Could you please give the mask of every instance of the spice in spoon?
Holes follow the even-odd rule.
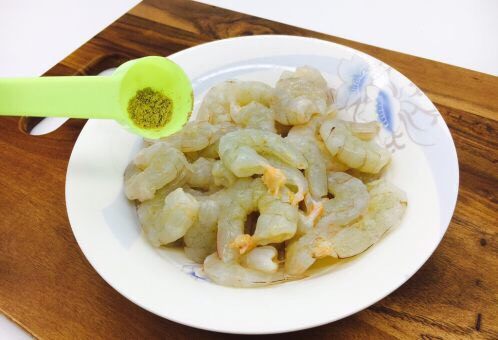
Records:
[[[155,129],[160,128],[167,124],[171,117],[173,103],[167,96],[149,87],[137,91],[137,92],[133,98],[130,99],[128,105],[128,113],[130,118],[138,127],[146,129]]]

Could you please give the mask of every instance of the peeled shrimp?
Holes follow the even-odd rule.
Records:
[[[215,253],[206,258],[204,262],[204,271],[209,278],[215,283],[226,286],[239,287],[258,287],[285,281],[287,278],[283,271],[279,271],[270,273],[254,269],[246,268],[236,262],[228,263],[222,262],[216,253]]]
[[[314,199],[316,200],[327,195],[327,171],[344,171],[349,168],[342,164],[331,155],[326,148],[318,132],[319,128],[324,121],[335,117],[335,112],[330,112],[323,116],[314,115],[308,123],[294,126],[289,132],[286,140],[297,148],[304,156],[308,163],[308,167],[305,171],[305,175],[308,181],[310,191]]]
[[[217,241],[217,253],[224,262],[230,262],[236,260],[240,255],[254,246],[250,238],[237,238],[243,234],[245,222],[250,213],[257,210],[259,200],[267,191],[265,186],[260,178],[254,179],[244,178],[236,181],[233,186],[227,189],[225,196],[225,202],[222,207],[219,215]]]
[[[154,232],[150,233],[151,237],[149,237],[149,230],[159,229],[158,224],[158,219],[164,206],[164,201],[167,195],[185,183],[185,176],[175,178],[175,180],[169,183],[162,188],[158,190],[153,198],[137,204],[137,213],[140,224],[147,238],[151,239],[151,243],[158,238]],[[154,242],[155,247],[159,245],[159,242]]]
[[[353,221],[365,213],[368,205],[369,195],[367,188],[360,180],[346,173],[340,172],[333,172],[328,175],[328,184],[329,192],[335,197],[323,203],[324,211],[324,217],[319,221],[319,225],[323,224],[328,225],[332,224],[340,226],[345,225]]]
[[[263,246],[255,248],[243,256],[240,261],[242,266],[252,269],[261,271],[267,273],[274,273],[278,270],[278,266],[277,257],[278,253],[276,248],[272,246]]]
[[[303,155],[306,159],[308,164],[305,174],[311,194],[317,199],[326,195],[327,193],[326,170],[326,164],[323,156],[313,137],[306,135],[300,135],[293,133],[291,128],[291,130],[286,138],[289,143],[296,147]]]
[[[266,158],[258,153],[272,155],[284,163],[299,169],[306,169],[307,163],[302,154],[280,136],[271,132],[252,129],[244,129],[228,133],[220,139],[219,152],[221,159],[227,168],[231,170],[237,177],[247,177],[257,174],[263,174],[265,183],[274,194],[278,194],[279,188],[285,184],[285,178],[282,172],[271,166]]]
[[[184,248],[186,256],[197,263],[202,263],[206,257],[216,251],[216,243],[217,227],[220,209],[220,204],[216,199],[216,197],[197,197],[199,204],[198,216],[197,217],[194,224],[189,228],[184,237],[185,248]]]
[[[285,255],[285,272],[291,275],[298,275],[303,274],[317,259],[332,255],[331,254],[331,248],[330,241],[318,231],[312,229],[306,234],[298,238],[293,240],[287,245]]]
[[[267,160],[269,161],[270,165],[282,171],[285,178],[285,185],[289,190],[285,193],[289,196],[287,200],[283,199],[284,201],[289,202],[293,205],[296,205],[304,199],[304,197],[308,192],[308,183],[305,177],[301,171],[295,168],[291,167],[280,161],[272,156],[266,156]],[[279,197],[282,199],[283,194]]]
[[[304,201],[306,208],[306,213],[299,211],[299,219],[297,227],[296,235],[302,235],[307,233],[314,228],[317,222],[322,216],[324,211],[323,206],[323,200],[317,201],[313,199],[311,195],[307,194]]]
[[[286,271],[290,274],[301,274],[306,270],[314,263],[316,259],[328,256],[337,256],[330,239],[331,233],[339,227],[348,223],[362,216],[366,211],[369,200],[369,194],[365,185],[359,180],[345,173],[339,172],[335,172],[328,175],[328,187],[334,198],[322,203],[324,216],[320,218],[316,226],[309,225],[309,222],[301,217],[299,232],[305,234],[290,244],[286,249]]]
[[[182,188],[178,188],[167,195],[163,202],[159,201],[154,202],[154,206],[142,206],[142,209],[138,209],[138,215],[145,233],[152,245],[157,247],[161,245],[166,245],[179,239],[184,236],[187,231],[194,223],[197,217],[199,208],[199,204],[193,196],[184,192]]]
[[[256,228],[252,238],[257,245],[266,245],[272,243],[280,243],[293,237],[296,232],[299,217],[297,207],[281,201],[273,196],[267,194],[258,200],[258,206],[260,214],[256,224]]]
[[[306,169],[307,163],[302,154],[280,136],[270,132],[253,129],[244,129],[229,133],[223,136],[220,141],[219,150],[220,156],[225,165],[238,177],[247,177],[256,174],[262,174],[264,169],[256,169],[261,161],[257,162],[258,164],[252,167],[246,164],[252,162],[252,159],[246,159],[246,156],[252,158],[251,152],[248,152],[249,149],[256,153],[258,152],[271,155],[283,162],[298,169]],[[268,162],[261,155],[260,157],[264,163]],[[239,164],[246,165],[238,167]]]
[[[339,119],[332,119],[324,122],[320,128],[320,134],[328,150],[331,154],[350,167],[357,169],[363,172],[372,173],[378,173],[390,160],[391,155],[389,151],[381,147],[373,140],[368,141],[358,138],[352,130],[350,123]]]
[[[178,132],[169,136],[161,138],[158,142],[165,142],[183,152],[189,153],[192,152],[200,151],[217,142],[227,132],[236,130],[238,128],[232,123],[226,122],[218,124],[213,124],[203,121],[190,121]],[[158,141],[152,140],[146,141],[150,144],[156,143]]]
[[[331,240],[331,246],[337,257],[342,258],[350,257],[361,253],[380,240],[382,236],[386,231],[399,225],[407,205],[406,194],[401,190],[392,184],[382,179],[368,184],[370,196],[370,201],[368,205],[368,211],[362,219],[348,227],[342,228],[335,234]]]
[[[130,169],[125,175],[125,193],[129,200],[137,199],[143,201],[153,198],[156,191],[183,174],[187,170],[188,163],[183,153],[165,143],[157,143],[141,150],[136,156]]]
[[[218,186],[229,187],[233,185],[233,184],[237,179],[237,178],[224,164],[221,160],[218,160],[214,162],[214,163],[211,170],[211,174],[215,185]]]
[[[268,85],[264,83],[255,81],[226,81],[210,89],[203,100],[198,113],[197,120],[202,121],[207,121],[216,124],[222,122],[229,122],[233,120],[232,117],[237,115],[241,108],[253,102],[257,102],[269,108],[271,98],[273,94],[273,89]]]
[[[201,157],[194,162],[189,166],[187,177],[187,185],[193,188],[203,189],[207,191],[211,189],[215,186],[214,179],[210,174],[211,174],[215,161],[214,159],[209,159]]]
[[[295,72],[284,72],[277,83],[275,89],[275,94],[272,99],[271,106],[275,113],[275,120],[280,123],[286,125],[303,124],[309,121],[313,114],[325,114],[327,111],[332,100],[326,81],[316,69],[304,66],[306,67],[298,67]]]
[[[318,223],[316,227],[287,246],[285,268],[287,273],[294,275],[301,274],[318,259],[328,256],[343,258],[354,256],[364,251],[377,242],[387,230],[399,225],[405,210],[407,202],[405,192],[384,180],[378,180],[367,185],[370,195],[367,211],[357,222],[342,227],[337,224]]]
[[[251,128],[269,131],[276,133],[274,118],[274,114],[273,110],[260,103],[256,102],[252,102],[245,106],[244,106],[237,112],[232,113],[232,118],[235,123],[240,126],[244,128]]]
[[[372,122],[361,123],[363,122],[349,122],[350,127],[351,131],[354,135],[360,139],[367,141],[371,140],[377,136],[380,130],[380,125],[379,123],[375,121],[370,121]]]

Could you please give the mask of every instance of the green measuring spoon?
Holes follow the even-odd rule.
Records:
[[[116,69],[112,76],[78,76],[23,78],[8,78],[0,79],[0,116],[68,117],[73,118],[114,119],[132,132],[147,138],[155,139],[169,135],[179,130],[188,121],[193,105],[193,93],[189,78],[177,64],[163,57],[150,56],[126,62]],[[148,87],[165,95],[172,101],[171,118],[165,126],[157,129],[145,129],[138,126],[130,119],[127,109],[129,101],[138,91]]]

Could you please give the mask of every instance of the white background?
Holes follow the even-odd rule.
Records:
[[[440,0],[436,1],[354,0],[306,0],[203,0],[203,2],[310,29],[361,42],[439,61],[491,74],[498,75],[498,0]],[[135,5],[140,0],[0,0],[0,77],[40,75]],[[13,323],[0,315],[0,339],[24,339],[29,337]]]

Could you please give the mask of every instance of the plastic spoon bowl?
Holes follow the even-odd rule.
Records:
[[[0,79],[0,116],[68,117],[73,118],[114,119],[132,132],[147,138],[155,139],[169,135],[179,130],[188,121],[193,105],[193,94],[190,80],[179,66],[166,58],[152,56],[129,61],[123,64],[110,76],[78,76],[23,78],[8,78]],[[171,118],[165,126],[157,129],[145,129],[138,126],[130,119],[127,109],[129,101],[138,91],[148,87],[165,95],[172,101]]]

